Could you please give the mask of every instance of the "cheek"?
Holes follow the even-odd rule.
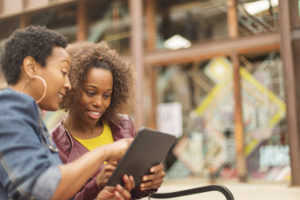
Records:
[[[53,71],[50,73],[49,71],[49,74],[45,77],[49,77],[47,79],[47,86],[53,90],[59,90],[59,88],[61,88],[64,84],[64,79],[61,74],[57,73],[57,71]]]
[[[105,104],[106,110],[110,105],[111,103],[111,99],[110,99],[106,101],[105,100]]]
[[[83,92],[79,98],[79,103],[81,107],[85,107],[88,103],[89,104],[91,100],[90,99],[85,93],[84,94]]]

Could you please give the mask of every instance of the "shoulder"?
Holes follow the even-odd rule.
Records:
[[[117,123],[125,128],[129,126],[131,127],[129,128],[134,128],[134,124],[132,120],[128,115],[124,114],[118,114],[118,121]]]
[[[26,107],[30,106],[33,107],[37,105],[32,97],[22,93],[14,91],[13,89],[7,88],[3,90],[0,90],[0,94],[1,98],[0,97],[1,104],[0,106],[4,107],[9,106]]]
[[[7,119],[11,116],[15,116],[18,115],[17,117],[18,119],[25,118],[29,120],[38,120],[39,114],[39,110],[37,105],[34,100],[34,99],[29,96],[15,91],[9,88],[5,89],[0,91],[0,111],[2,116]]]
[[[53,139],[56,145],[59,150],[59,155],[63,163],[67,163],[69,159],[70,155],[71,150],[72,152],[73,146],[73,141],[71,137],[68,133],[64,126],[63,125],[61,121],[60,123],[55,126],[50,132],[51,132],[52,139]]]
[[[128,115],[122,114],[118,114],[118,120],[110,123],[110,128],[111,126],[112,131],[114,134],[119,133],[127,135],[129,135],[125,137],[134,137],[136,133],[134,124],[130,117]]]
[[[70,143],[71,145],[71,141],[69,137],[68,136],[67,131],[63,125],[61,121],[60,123],[59,123],[50,131],[51,135],[57,146],[61,146],[63,144]]]

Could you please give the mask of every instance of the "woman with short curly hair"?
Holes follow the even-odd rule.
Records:
[[[52,132],[52,136],[60,151],[60,156],[63,162],[67,163],[73,161],[87,152],[97,147],[114,142],[123,138],[131,138],[135,136],[136,132],[133,123],[126,113],[131,111],[134,93],[133,91],[134,79],[134,70],[133,66],[125,63],[120,57],[117,52],[109,48],[107,44],[103,42],[97,44],[90,42],[78,42],[68,46],[67,50],[71,57],[70,81],[73,88],[67,94],[61,104],[61,108],[65,109],[68,113],[65,120],[57,125]],[[96,174],[75,197],[75,199],[93,199],[98,192],[104,188],[115,167],[116,163],[106,163],[101,165]],[[162,164],[151,167],[150,172],[157,172],[144,176],[141,184],[132,191],[132,196],[135,198],[143,197],[156,190],[162,184],[165,173]]]
[[[95,174],[100,164],[107,160],[119,160],[125,153],[132,139],[126,139],[96,148],[75,161],[64,165],[59,157],[57,149],[41,117],[40,109],[50,111],[57,110],[66,93],[71,87],[68,75],[70,68],[70,57],[66,50],[67,41],[63,36],[42,26],[30,26],[24,29],[16,30],[5,42],[0,61],[3,74],[9,86],[0,92],[0,200],[12,199],[16,200],[27,199],[64,200],[69,199],[76,194],[89,178]],[[106,200],[110,199],[127,200],[131,198],[130,192],[134,187],[134,181],[132,176],[124,175],[125,187],[105,187],[97,196],[96,200]]]

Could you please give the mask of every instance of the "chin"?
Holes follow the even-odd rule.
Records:
[[[52,104],[42,105],[39,104],[39,107],[44,110],[47,111],[55,111],[59,109],[59,105],[57,103],[56,105],[54,104],[50,105]]]

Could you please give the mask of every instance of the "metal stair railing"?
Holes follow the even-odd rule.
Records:
[[[185,196],[189,195],[216,191],[221,193],[225,196],[226,200],[234,200],[234,199],[233,195],[229,189],[224,186],[220,185],[207,185],[209,186],[204,186],[195,188],[177,191],[173,192],[163,193],[155,193],[151,195],[151,198],[162,199],[172,198],[177,197]],[[150,200],[150,197],[149,198]]]

